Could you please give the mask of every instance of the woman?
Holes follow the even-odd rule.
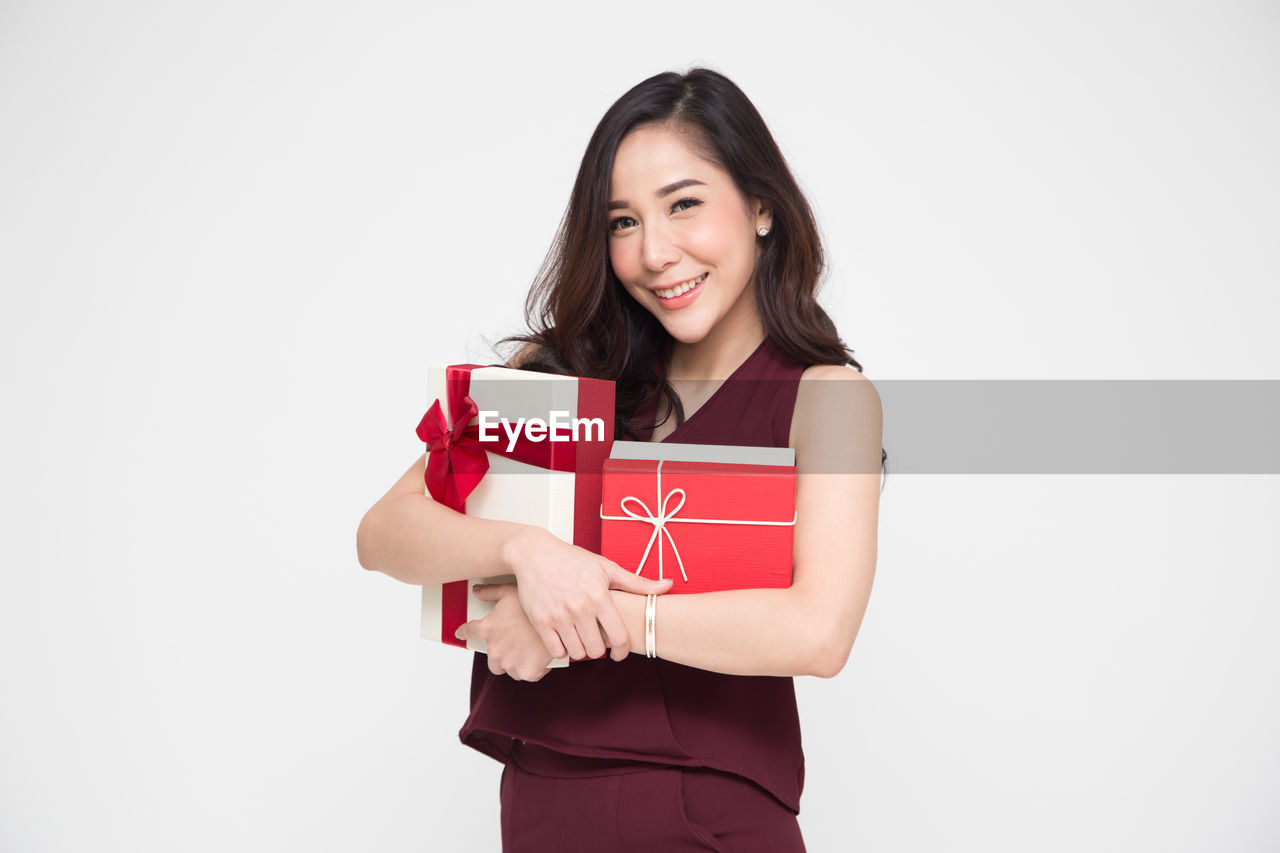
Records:
[[[792,675],[835,676],[847,662],[873,584],[881,464],[880,401],[814,297],[824,254],[809,206],[751,101],[727,78],[706,68],[655,75],[626,93],[605,114],[588,145],[559,236],[530,294],[527,316],[535,333],[507,339],[524,342],[511,367],[614,379],[617,393],[617,438],[688,443],[793,446],[797,465],[796,527],[790,589],[750,589],[657,598],[654,658],[644,653],[646,595],[669,589],[537,528],[464,516],[435,504],[423,494],[423,458],[362,519],[358,538],[361,565],[416,585],[513,573],[516,584],[480,587],[480,596],[496,602],[492,614],[463,626],[458,636],[485,638],[489,655],[474,655],[471,712],[459,735],[464,742],[506,764],[500,786],[503,850],[804,850],[796,816],[805,773]],[[592,659],[551,671],[547,665],[554,656]]]

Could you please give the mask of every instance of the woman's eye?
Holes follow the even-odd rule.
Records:
[[[673,204],[671,209],[673,213],[683,211],[702,204],[701,200],[691,197],[687,197],[679,200]],[[624,228],[634,226],[635,220],[631,217],[624,216],[613,219],[609,224],[609,231],[614,232]]]

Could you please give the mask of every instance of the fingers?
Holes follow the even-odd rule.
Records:
[[[565,657],[569,653],[562,642],[559,635],[551,626],[542,627],[534,626],[549,655],[553,658]]]
[[[551,669],[544,667],[540,668],[536,665],[518,666],[510,670],[506,669],[495,655],[487,655],[489,671],[495,675],[501,675],[505,674],[517,681],[528,681],[532,682],[541,680]]]
[[[584,644],[575,626],[561,631],[559,635],[567,652],[571,659],[582,659],[588,657]]]
[[[505,672],[512,680],[534,682],[541,680],[551,670],[545,667],[539,668],[536,664],[532,664],[522,667],[516,667]]]
[[[599,624],[605,635],[610,649],[610,655],[613,660],[618,661],[622,660],[630,654],[630,635],[616,607],[611,604],[600,617]]]
[[[557,609],[548,617],[529,620],[538,633],[552,658],[568,656],[572,659],[580,659],[587,656],[585,647],[577,629],[577,623],[586,621],[587,617],[579,614],[587,612],[587,606],[572,609],[566,608]]]
[[[472,588],[473,593],[478,599],[486,601],[497,601],[505,595],[515,591],[517,585],[513,583],[499,584],[474,584]]]
[[[507,644],[499,644],[499,647],[491,647],[486,654],[488,668],[493,675],[506,674],[516,681],[537,681],[544,677],[550,670],[547,659],[527,646],[514,648]]]
[[[468,641],[473,638],[480,638],[482,635],[478,625],[479,620],[464,623],[457,628],[455,632],[455,637],[461,640]],[[500,665],[496,656],[492,654],[485,654],[490,672],[496,675],[502,675],[506,670]]]
[[[575,625],[579,637],[582,641],[587,657],[594,659],[602,657],[605,653],[605,644],[598,619],[594,616]]]
[[[667,578],[660,581],[643,578],[614,565],[609,569],[610,588],[643,595],[664,593],[670,590],[673,579]]]

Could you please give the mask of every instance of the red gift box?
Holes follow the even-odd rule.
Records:
[[[791,586],[796,476],[794,465],[714,461],[726,458],[750,458],[755,454],[777,459],[779,448],[748,448],[652,443],[614,442],[614,457],[603,462],[602,555],[648,579],[674,578],[672,593],[694,593],[741,588],[783,588]],[[615,458],[647,443],[642,455],[662,455],[668,458]]]

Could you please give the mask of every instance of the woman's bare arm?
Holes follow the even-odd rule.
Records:
[[[425,493],[425,453],[362,518],[357,533],[357,552],[360,565],[367,569],[379,571],[408,584],[425,585],[512,573],[512,568],[502,560],[510,542],[527,530],[528,525],[466,516],[438,503]]]
[[[510,544],[528,525],[469,517],[438,503],[425,493],[425,472],[426,456],[425,452],[363,517],[357,530],[357,551],[359,564],[368,570],[376,570],[409,584],[424,585],[513,573],[504,560]],[[534,353],[534,345],[526,344],[508,360],[507,367],[517,367]]]

